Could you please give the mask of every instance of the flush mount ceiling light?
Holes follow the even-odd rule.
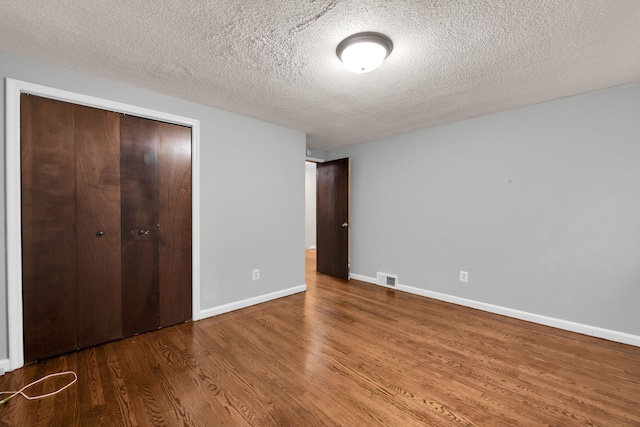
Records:
[[[343,62],[347,69],[355,73],[366,73],[378,67],[391,52],[393,48],[393,44],[390,38],[382,34],[374,32],[361,32],[350,36],[345,39],[337,46],[336,53],[339,59]]]

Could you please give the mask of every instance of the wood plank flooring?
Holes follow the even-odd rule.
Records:
[[[72,368],[79,374],[78,383],[54,397],[32,403],[17,397],[0,407],[0,426],[480,426],[640,426],[640,348],[597,339],[411,295],[355,281],[345,282],[316,273],[314,251],[307,251],[307,292],[196,322],[191,322],[90,348],[30,365],[0,377],[0,390],[14,390],[46,374]],[[48,391],[55,384],[46,384],[29,391],[34,394]]]

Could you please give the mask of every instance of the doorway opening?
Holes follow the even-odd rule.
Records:
[[[316,250],[316,183],[316,162],[305,161],[305,250]]]
[[[350,274],[349,248],[350,225],[349,221],[350,163],[349,157],[315,164],[306,163],[306,250],[309,251],[311,247],[315,247],[316,271],[325,274],[347,280]]]

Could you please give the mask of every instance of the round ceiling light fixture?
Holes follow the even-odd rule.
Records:
[[[374,32],[361,32],[350,36],[341,41],[337,47],[336,52],[339,59],[343,62],[347,69],[355,73],[365,73],[371,71],[381,65],[384,60],[391,52],[393,48],[393,44],[390,38],[382,34]]]

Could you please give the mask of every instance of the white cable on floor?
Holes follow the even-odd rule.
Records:
[[[65,371],[57,373],[50,374],[35,381],[25,386],[18,391],[0,391],[0,395],[11,394],[10,396],[0,400],[0,405],[4,404],[12,398],[19,394],[25,398],[29,400],[36,400],[52,396],[60,392],[74,384],[77,380],[77,374],[73,371]],[[24,393],[24,390],[43,381],[50,378],[65,375],[73,375],[73,380],[61,388],[53,392],[37,396],[30,396]]]

